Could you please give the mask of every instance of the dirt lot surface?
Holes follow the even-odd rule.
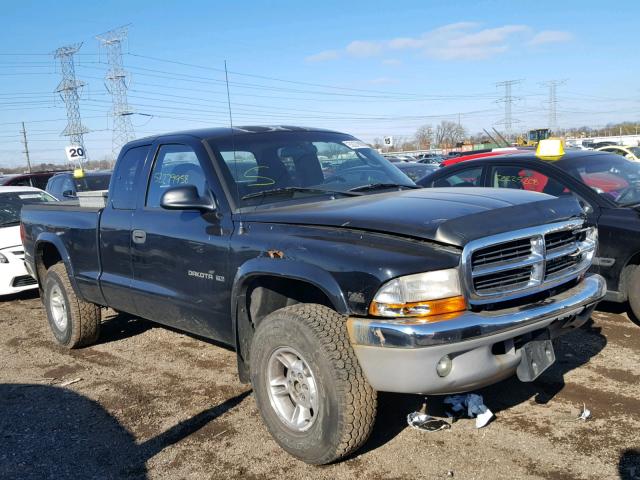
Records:
[[[594,315],[594,324],[563,338],[556,365],[533,384],[524,384],[512,379],[479,392],[498,418],[482,430],[475,430],[473,420],[459,420],[448,430],[430,434],[406,427],[406,414],[421,406],[422,397],[381,394],[378,419],[372,438],[354,457],[335,465],[313,468],[290,457],[271,439],[262,423],[249,387],[237,382],[234,353],[213,344],[124,315],[106,315],[100,345],[69,352],[54,345],[38,297],[24,295],[0,304],[0,478],[150,478],[154,479],[267,478],[463,478],[640,479],[640,328],[632,324],[625,315],[600,311]],[[584,404],[593,412],[590,421],[575,420]],[[442,410],[442,398],[429,398],[430,412]]]

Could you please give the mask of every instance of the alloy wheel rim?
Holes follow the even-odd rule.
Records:
[[[54,324],[61,331],[65,331],[68,323],[68,318],[65,300],[61,290],[57,285],[54,285],[50,291],[49,302],[50,309]]]
[[[272,353],[267,363],[267,376],[269,399],[272,407],[282,422],[289,428],[298,432],[303,432],[309,429],[314,424],[318,414],[318,391],[316,379],[308,364],[301,354],[291,347],[280,347]]]

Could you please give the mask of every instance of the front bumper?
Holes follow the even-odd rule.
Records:
[[[350,317],[347,322],[349,337],[364,373],[372,387],[377,390],[404,393],[439,394],[464,392],[491,384],[513,375],[521,359],[518,339],[527,334],[549,328],[561,333],[580,326],[588,320],[595,305],[606,294],[606,283],[600,275],[589,275],[573,287],[561,293],[538,302],[518,307],[488,312],[466,312],[452,320],[428,323],[421,323],[415,319],[390,320]],[[448,375],[441,377],[436,371],[437,362],[447,354],[452,360],[452,368]],[[495,354],[493,346],[502,343],[501,347]]]
[[[0,264],[0,296],[14,294],[23,291],[38,288],[38,284],[28,273],[23,262],[21,261],[16,261],[14,262],[4,263]]]

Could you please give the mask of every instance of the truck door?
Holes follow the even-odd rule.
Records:
[[[150,145],[144,145],[130,148],[122,153],[113,173],[110,188],[110,197],[101,217],[100,226],[100,250],[102,270],[100,281],[103,295],[110,306],[119,310],[133,314],[137,313],[134,298],[131,294],[131,285],[133,274],[131,259],[131,237],[132,221],[136,206],[136,186],[143,183],[139,178],[147,155],[150,149]]]
[[[139,315],[154,321],[227,342],[231,342],[230,295],[232,280],[227,274],[227,259],[231,230],[223,228],[222,211],[204,212],[193,209],[177,210],[167,210],[160,207],[161,197],[167,189],[181,185],[194,185],[201,196],[212,187],[207,179],[217,182],[209,156],[199,142],[184,142],[158,144],[155,158],[149,169],[147,189],[133,218],[132,242],[133,260],[133,286]]]

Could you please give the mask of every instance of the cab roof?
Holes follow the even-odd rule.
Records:
[[[180,135],[185,135],[195,137],[199,139],[218,139],[230,137],[232,135],[243,135],[268,132],[284,132],[288,131],[295,132],[313,132],[336,133],[344,133],[333,130],[309,127],[305,127],[282,125],[275,125],[255,126],[234,126],[233,130],[229,127],[208,128],[187,130],[160,134],[146,137],[135,140],[131,143],[137,143],[143,141],[147,143],[161,137]]]

